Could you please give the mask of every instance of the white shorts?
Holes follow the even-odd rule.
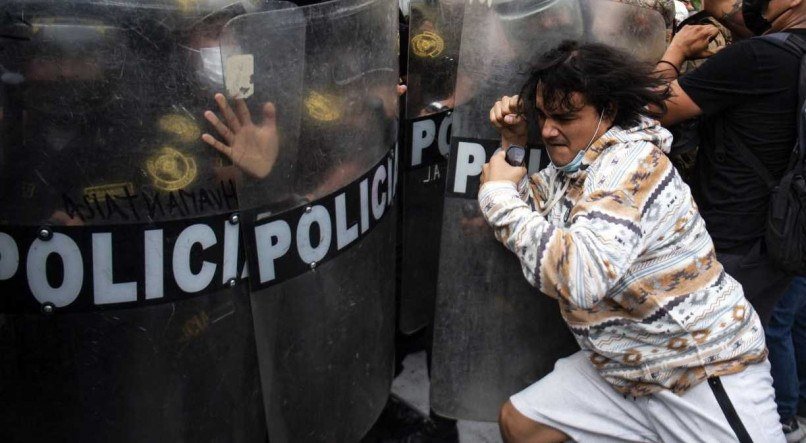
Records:
[[[577,442],[734,442],[738,440],[707,382],[700,383],[681,396],[668,391],[662,391],[648,396],[627,398],[612,387],[598,374],[583,350],[558,361],[549,375],[509,399],[519,412],[530,419],[562,431]],[[754,443],[785,442],[775,404],[769,361],[764,361],[736,374],[720,377],[721,382],[741,420]]]

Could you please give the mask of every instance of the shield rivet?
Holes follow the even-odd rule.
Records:
[[[233,225],[237,225],[239,223],[240,219],[239,214],[237,213],[235,213],[231,215],[229,219],[229,223]]]
[[[55,306],[51,303],[47,303],[43,304],[41,309],[44,314],[51,314],[55,312]]]
[[[226,286],[232,288],[236,286],[237,282],[235,278],[231,278],[226,282]]]
[[[315,261],[310,263],[310,267],[312,270],[316,268],[317,266],[317,261],[316,263]]]
[[[310,213],[312,211],[312,207],[311,206],[307,206],[305,209],[305,213]]]
[[[44,227],[46,228],[41,228],[38,233],[39,238],[42,240],[46,241],[50,240],[53,236],[53,232],[48,228]]]

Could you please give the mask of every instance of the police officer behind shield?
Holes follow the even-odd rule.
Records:
[[[503,147],[525,143],[528,119],[535,118],[553,165],[527,179],[525,168],[508,164],[502,150],[484,167],[478,199],[482,212],[499,240],[518,257],[526,280],[536,288],[535,298],[545,294],[558,300],[563,317],[583,350],[558,361],[552,373],[509,399],[501,410],[500,423],[504,439],[511,442],[545,442],[602,439],[668,441],[783,441],[775,405],[760,319],[743,295],[740,285],[723,270],[690,192],[662,150],[668,150],[672,139],[645,106],[661,104],[668,94],[647,66],[608,46],[567,42],[542,57],[518,97],[503,97],[490,111],[490,121],[500,130]]]
[[[229,20],[247,12],[241,2],[234,2],[212,13],[190,26],[184,39],[186,43],[183,47],[193,56],[185,62],[196,67],[198,86],[206,89],[209,95],[213,95],[222,118],[209,110],[204,111],[204,117],[221,137],[220,141],[208,133],[201,134],[201,140],[214,148],[230,159],[236,167],[252,178],[261,179],[267,177],[277,160],[279,152],[279,138],[277,134],[276,109],[272,102],[263,103],[260,110],[261,118],[256,122],[243,99],[234,99],[234,106],[230,105],[225,96],[220,92],[223,88],[224,73],[220,40],[222,29]]]

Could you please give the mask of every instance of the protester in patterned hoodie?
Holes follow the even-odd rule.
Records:
[[[519,258],[526,279],[541,292],[558,300],[562,315],[583,350],[558,362],[552,373],[513,397],[502,407],[500,425],[506,441],[673,441],[783,441],[775,405],[763,332],[758,316],[743,295],[741,286],[724,271],[688,188],[663,152],[671,145],[671,135],[653,119],[648,104],[660,108],[668,93],[651,74],[653,68],[607,46],[566,42],[542,58],[519,96],[502,98],[490,112],[491,122],[501,131],[503,147],[526,144],[528,119],[534,119],[553,164],[527,180],[525,168],[508,165],[503,148],[484,167],[478,203],[498,239]]]

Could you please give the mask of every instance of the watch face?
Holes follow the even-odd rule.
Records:
[[[436,113],[444,110],[449,108],[447,106],[437,101],[431,103],[425,107],[425,111],[431,113]]]
[[[507,163],[513,166],[523,166],[524,162],[525,162],[526,152],[525,148],[515,145],[511,145],[507,150],[506,155],[506,159]]]

